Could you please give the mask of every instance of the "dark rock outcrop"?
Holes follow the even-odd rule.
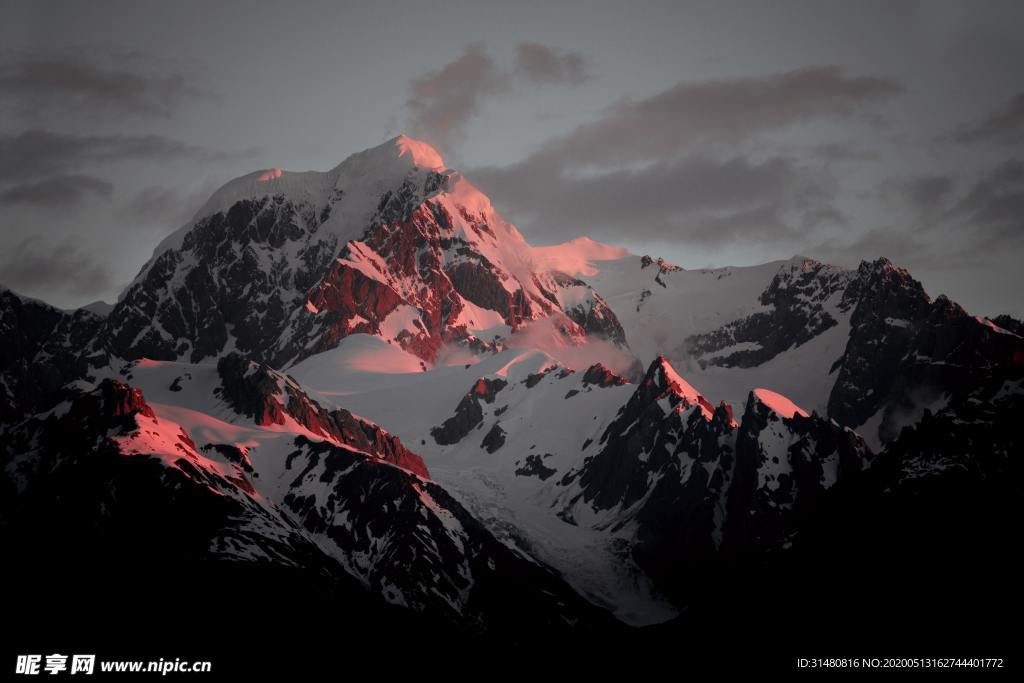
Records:
[[[87,377],[90,362],[103,363],[105,355],[90,356],[82,353],[103,323],[103,318],[83,309],[66,312],[0,287],[0,394],[0,424],[12,422],[52,407],[60,397],[60,390],[66,383]]]
[[[526,456],[524,464],[515,470],[515,476],[534,476],[538,478],[542,481],[545,481],[556,473],[555,469],[547,467],[543,462],[543,458],[551,454],[546,454],[542,456],[538,454],[530,454]]]
[[[452,445],[460,441],[483,422],[484,413],[481,401],[490,404],[494,403],[497,393],[507,386],[507,381],[500,378],[480,378],[472,388],[465,394],[456,407],[455,414],[439,426],[432,429],[430,434],[439,445]]]
[[[730,323],[714,331],[689,337],[685,342],[686,351],[697,358],[703,368],[710,365],[726,367],[753,367],[769,361],[783,351],[802,345],[832,327],[838,322],[827,309],[830,303],[836,303],[853,276],[849,272],[808,259],[783,266],[760,296],[760,303],[770,309]],[[752,344],[756,347],[726,353],[729,348],[739,344]]]
[[[481,448],[484,448],[487,452],[492,454],[502,447],[505,442],[506,436],[505,432],[498,422],[495,423],[485,436],[481,444]]]
[[[880,411],[884,411],[878,435],[884,442],[896,437],[904,422],[910,422],[930,403],[956,400],[977,391],[987,397],[994,395],[1005,380],[1020,377],[1024,363],[1024,339],[984,319],[970,315],[943,295],[932,301],[925,293],[921,285],[905,271],[882,259],[873,263],[862,264],[854,281],[844,294],[844,305],[853,307],[850,336],[843,356],[836,362],[837,378],[829,399],[829,415],[844,425],[859,426]]]
[[[529,621],[540,632],[551,634],[587,631],[610,623],[610,617],[578,596],[553,572],[513,551],[499,541],[446,491],[433,482],[420,480],[399,469],[382,467],[376,461],[325,442],[315,443],[299,436],[295,441],[296,450],[287,460],[295,478],[284,503],[306,529],[337,548],[342,555],[352,558],[353,571],[364,578],[373,591],[417,610],[431,610],[447,621],[472,624],[473,630],[508,636],[522,623],[521,615],[530,614]]]
[[[398,438],[389,434],[376,424],[356,417],[344,409],[328,410],[309,397],[294,380],[264,365],[244,360],[239,354],[233,353],[222,357],[217,364],[222,383],[220,390],[221,397],[238,412],[251,418],[259,425],[284,424],[287,415],[311,432],[408,470],[426,478],[429,474],[422,458],[406,448]]]
[[[586,370],[583,376],[583,386],[595,386],[605,388],[613,386],[619,386],[629,383],[626,379],[613,372],[600,363],[595,363]]]
[[[751,392],[739,425],[727,403],[710,410],[708,403],[679,386],[682,381],[662,358],[655,362],[626,405],[602,436],[600,451],[558,482],[566,491],[562,498],[561,518],[574,523],[579,506],[589,506],[603,528],[633,531],[632,556],[661,590],[683,605],[694,599],[693,584],[685,577],[704,576],[727,557],[778,547],[793,522],[805,508],[812,508],[825,492],[838,481],[862,470],[873,456],[856,434],[816,415],[781,415]]]

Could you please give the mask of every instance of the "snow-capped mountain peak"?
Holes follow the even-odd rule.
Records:
[[[104,343],[125,359],[198,360],[239,350],[280,369],[332,348],[351,334],[374,335],[419,359],[424,368],[435,361],[442,346],[456,344],[474,353],[491,352],[510,344],[546,350],[580,347],[594,337],[609,341],[619,356],[627,338],[605,299],[573,274],[595,272],[594,260],[621,258],[627,252],[582,238],[563,246],[534,248],[494,208],[489,198],[459,173],[445,168],[441,155],[424,142],[401,136],[351,156],[328,172],[259,170],[231,181],[214,193],[191,222],[164,241],[124,294],[105,324],[109,337]],[[536,322],[536,330],[512,340],[511,335]]]
[[[426,176],[445,172],[441,155],[427,143],[401,135],[376,146],[350,156],[328,171],[292,171],[276,168],[256,170],[229,181],[211,195],[187,224],[164,240],[154,251],[154,258],[168,248],[177,248],[186,233],[201,219],[229,209],[239,201],[280,196],[298,206],[305,205],[321,210],[347,195],[343,215],[330,222],[335,229],[342,231],[346,221],[337,219],[366,220],[374,207],[373,200],[389,189],[397,189],[410,175]]]
[[[656,388],[659,399],[666,396],[671,395],[682,402],[681,407],[699,406],[705,420],[711,420],[714,412],[714,407],[704,396],[685,380],[680,375],[663,355],[659,355],[650,366],[643,380],[644,384]]]

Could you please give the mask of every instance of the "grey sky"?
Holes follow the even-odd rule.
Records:
[[[846,265],[882,255],[910,268],[934,295],[945,292],[979,314],[1024,313],[1024,150],[1024,5],[1018,2],[463,2],[284,3],[280,2],[0,2],[0,283],[65,307],[116,296],[164,235],[179,226],[219,184],[257,168],[328,169],[350,154],[402,132],[423,136],[486,191],[501,211],[535,243],[553,243],[583,234],[668,258],[688,267],[755,263],[799,253]]]

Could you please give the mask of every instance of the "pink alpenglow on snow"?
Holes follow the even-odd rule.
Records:
[[[668,389],[681,398],[690,406],[698,405],[703,416],[706,420],[711,420],[715,409],[706,398],[690,384],[683,379],[663,355],[659,355],[657,360],[661,374]]]
[[[593,262],[619,260],[631,255],[628,249],[600,243],[586,236],[582,236],[569,242],[555,245],[532,247],[531,253],[533,262],[537,270],[550,270],[559,271],[574,276],[592,276],[600,272],[600,267]]]
[[[1014,335],[1014,333],[997,325],[989,319],[979,316],[975,316],[975,320],[979,323],[989,328],[997,333],[1003,334]]]
[[[760,402],[781,416],[788,419],[792,418],[797,414],[803,417],[809,417],[809,413],[798,406],[789,399],[782,395],[770,390],[762,388],[758,388],[753,391]]]
[[[410,155],[415,165],[422,168],[426,168],[438,170],[444,170],[445,166],[444,162],[440,154],[430,145],[424,142],[401,135],[396,140],[396,144],[399,149],[399,156]]]

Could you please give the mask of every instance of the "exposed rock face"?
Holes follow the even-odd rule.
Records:
[[[460,262],[448,267],[447,273],[453,288],[466,300],[483,308],[498,311],[509,326],[516,328],[532,317],[532,307],[521,289],[511,293],[507,291],[498,276],[493,266],[485,257],[475,262]]]
[[[1024,321],[1019,320],[1007,314],[1001,314],[992,319],[992,322],[999,327],[1018,335],[1019,336],[1024,336]]]
[[[924,408],[937,406],[979,386],[997,386],[1000,378],[1012,373],[1019,354],[1024,354],[1012,317],[1003,318],[1004,325],[968,314],[944,296],[931,300],[917,280],[885,259],[862,263],[856,271],[846,271],[805,259],[784,265],[761,295],[759,303],[769,309],[732,322],[711,332],[689,337],[683,347],[701,366],[758,367],[785,351],[801,346],[836,326],[840,320],[847,321],[850,329],[842,355],[832,364],[833,381],[828,395],[828,416],[843,425],[858,428],[873,420],[866,435],[883,443],[896,437],[903,426],[919,418]]]
[[[470,391],[462,398],[456,407],[455,414],[439,426],[432,429],[431,434],[437,443],[441,445],[451,445],[460,441],[483,422],[484,414],[481,401],[490,404],[494,403],[495,397],[500,390],[507,386],[507,381],[500,378],[480,378]],[[492,439],[489,443],[498,443],[499,435],[491,436],[490,431],[488,437]]]
[[[350,585],[338,567],[294,527],[251,497],[251,484],[239,470],[230,475],[196,450],[190,437],[180,427],[156,418],[153,410],[137,389],[108,378],[89,392],[68,391],[69,407],[61,413],[32,418],[2,435],[3,467],[15,493],[2,504],[4,521],[47,532],[45,539],[66,538],[69,545],[61,545],[61,552],[79,552],[84,557],[95,557],[97,562],[158,572],[163,563],[176,567],[204,561],[275,562],[283,566],[304,567],[312,576],[333,566],[342,584]]]
[[[837,362],[838,376],[829,400],[829,415],[844,425],[861,425],[879,411],[884,411],[879,434],[884,441],[896,436],[904,418],[937,401],[957,399],[981,388],[991,397],[1006,378],[1018,376],[1024,352],[1024,339],[984,319],[968,315],[962,308],[944,296],[932,301],[918,282],[905,271],[882,259],[873,263],[862,263],[857,278],[843,295],[844,306],[853,306],[850,337],[843,357]]]
[[[184,237],[180,248],[166,250],[151,263],[142,279],[132,284],[104,322],[99,342],[123,358],[188,359],[194,362],[221,353],[231,336],[237,349],[263,360],[294,309],[305,304],[305,291],[318,281],[337,251],[337,240],[329,235],[317,235],[321,224],[319,208],[309,203],[298,204],[281,195],[240,200],[227,209],[201,219]]]
[[[155,414],[142,395],[140,391],[116,380],[108,379],[102,382],[93,393],[80,398],[72,404],[69,413],[87,420],[97,418],[103,423],[122,426],[129,429],[138,427],[133,416],[140,415],[155,419]]]
[[[231,444],[225,444],[215,443],[213,444],[208,444],[202,447],[202,451],[215,451],[232,463],[240,465],[245,472],[252,473],[253,469],[251,461],[249,457],[248,448]]]
[[[524,464],[515,470],[516,476],[534,476],[538,478],[542,481],[545,481],[556,473],[556,470],[545,466],[542,459],[550,454],[543,456],[539,454],[528,454],[525,459]]]
[[[583,378],[583,384],[596,386],[604,388],[615,386],[619,386],[629,383],[626,379],[616,374],[600,363],[596,363],[588,368],[585,372]]]
[[[130,577],[143,570],[147,577],[171,581],[181,571],[219,575],[218,563],[230,561],[235,582],[273,567],[301,582],[288,588],[291,596],[311,582],[329,593],[345,595],[358,616],[368,601],[377,615],[386,610],[379,597],[474,633],[492,637],[510,636],[522,628],[522,608],[527,607],[531,623],[548,635],[614,627],[609,616],[580,598],[555,574],[503,545],[437,484],[350,446],[295,437],[293,452],[286,458],[282,503],[290,512],[285,515],[268,496],[279,489],[255,490],[250,462],[237,447],[214,445],[207,453],[226,456],[224,462],[202,455],[183,428],[157,415],[137,389],[108,378],[90,392],[69,393],[67,411],[27,421],[0,436],[6,483],[12,488],[0,503],[0,520],[18,525],[28,539],[32,530],[45,531],[47,541],[62,540],[61,552],[73,551]]]
[[[383,466],[372,459],[325,442],[316,444],[300,436],[287,463],[295,478],[283,502],[324,547],[346,559],[350,571],[391,602],[416,609],[438,612],[445,620],[472,624],[474,629],[497,634],[515,630],[522,614],[531,614],[530,622],[547,634],[567,633],[610,623],[610,618],[583,600],[553,573],[516,553],[497,540],[446,491],[433,482],[421,480],[400,469]]]
[[[561,482],[565,485],[578,477],[582,500],[601,511],[615,507],[628,508],[647,493],[649,484],[648,472],[662,467],[662,454],[667,455],[666,439],[674,441],[674,432],[681,428],[684,420],[694,418],[703,420],[704,410],[710,413],[714,410],[707,401],[689,387],[681,387],[675,372],[664,357],[659,357],[651,365],[634,393],[601,437],[602,451],[595,456],[579,471],[567,474]],[[670,426],[662,424],[667,420]]]
[[[815,416],[783,416],[759,400],[752,391],[737,432],[735,445],[736,465],[727,501],[723,544],[726,549],[742,552],[751,548],[769,547],[782,541],[790,512],[799,505],[810,505],[837,481],[863,469],[872,461],[873,456],[857,433]]]
[[[873,457],[861,439],[854,433],[817,416],[783,415],[752,392],[739,425],[727,403],[714,409],[678,376],[663,358],[655,361],[631,398],[602,436],[600,452],[561,479],[564,520],[575,522],[582,517],[598,520],[596,524],[633,535],[633,557],[661,590],[683,603],[693,598],[685,577],[708,571],[725,555],[747,553],[779,545],[798,511],[811,505],[839,480],[861,470]]]
[[[980,400],[977,395],[953,402],[938,412],[926,411],[919,422],[902,430],[868,469],[843,479],[815,505],[804,510],[787,537],[788,550],[761,555],[766,580],[792,598],[793,623],[836,612],[836,605],[820,603],[829,586],[842,585],[849,596],[836,615],[837,623],[868,623],[878,605],[900,600],[915,627],[928,640],[939,638],[956,623],[971,624],[954,638],[976,637],[980,643],[999,638],[1003,625],[988,622],[986,603],[1020,604],[1016,580],[1024,568],[1018,548],[1020,518],[1017,506],[1023,492],[1020,454],[1024,445],[1019,427],[1024,416],[1019,384],[996,400]],[[960,586],[972,597],[942,606],[934,604],[935,595],[957,594]],[[895,643],[908,626],[902,617],[882,633]],[[878,567],[899,567],[899,575],[914,581],[913,592],[889,572],[877,572]],[[728,575],[735,578],[742,570],[738,565]]]
[[[455,172],[418,167],[403,159],[394,141],[352,157],[329,173],[317,174],[298,189],[282,181],[281,192],[229,200],[231,184],[214,195],[207,215],[196,221],[175,244],[157,253],[101,325],[94,351],[110,351],[121,358],[186,359],[195,362],[234,349],[278,369],[336,346],[348,334],[375,334],[431,363],[444,342],[462,343],[477,351],[494,350],[495,341],[476,338],[475,310],[494,311],[511,331],[530,321],[555,316],[569,343],[580,343],[591,335],[625,346],[625,334],[609,306],[587,285],[556,271],[529,271],[501,260],[512,252],[527,253],[531,247],[492,208],[486,198]],[[565,287],[585,289],[586,296],[563,297]],[[350,207],[361,201],[374,208],[361,213]],[[373,196],[351,197],[349,185]],[[375,174],[381,176],[375,184],[366,178]]]
[[[503,429],[501,428],[500,423],[496,422],[488,432],[481,443],[481,447],[485,449],[489,453],[494,453],[504,445],[506,435]]]
[[[85,376],[88,369],[89,358],[81,353],[102,324],[102,317],[81,309],[71,312],[62,311],[41,302],[22,297],[11,291],[0,287],[0,393],[0,424],[14,421],[48,408],[55,403],[62,385]]]
[[[538,384],[546,377],[548,373],[554,370],[554,368],[548,368],[538,372],[529,374],[525,380],[523,380],[523,384],[528,388],[532,388]]]
[[[689,337],[685,344],[688,353],[697,357],[702,367],[713,365],[728,367],[754,367],[770,360],[782,352],[805,343],[837,324],[835,313],[850,303],[844,293],[853,278],[853,273],[807,259],[782,268],[761,295],[760,303],[771,310],[756,313],[728,324],[710,333]],[[740,350],[730,351],[734,346],[743,346]]]
[[[829,402],[829,414],[843,424],[862,425],[888,397],[902,359],[909,351],[917,325],[927,316],[932,303],[920,284],[904,270],[896,267],[883,258],[873,263],[864,262],[859,267],[857,277],[843,297],[843,306],[852,308],[850,337],[845,354],[837,363],[839,372]]]
[[[583,329],[587,336],[607,340],[620,347],[627,347],[626,335],[615,314],[605,300],[592,288],[581,280],[559,273],[553,273],[551,277],[556,301],[560,304],[570,319]]]
[[[222,379],[221,395],[236,411],[251,418],[259,425],[284,424],[286,416],[291,418],[311,432],[331,439],[336,442],[403,468],[425,478],[430,476],[421,458],[407,449],[398,438],[389,434],[377,425],[354,416],[345,409],[327,410],[309,397],[294,380],[263,365],[244,360],[238,353],[231,353],[218,360],[218,373]]]

